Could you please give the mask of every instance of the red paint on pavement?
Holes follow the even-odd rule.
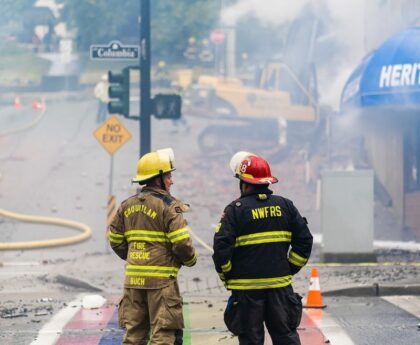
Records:
[[[316,345],[325,344],[325,338],[323,334],[319,328],[317,328],[313,320],[304,312],[302,315],[302,320],[300,325],[298,331],[302,345]],[[316,310],[318,311],[322,313],[322,310]]]
[[[102,307],[97,309],[80,309],[72,319],[65,327],[61,336],[55,345],[98,345],[102,337],[102,331],[107,328],[107,324],[111,319],[115,311],[115,304],[113,298]],[[98,335],[85,335],[86,331],[97,331]]]
[[[74,335],[72,336],[68,335],[64,335],[66,336],[61,336],[57,342],[56,345],[95,345],[99,343],[101,337],[100,335],[96,336],[88,336]]]
[[[303,313],[301,323],[298,329],[298,331],[302,345],[324,345],[325,343],[324,336],[320,330],[316,326],[313,320],[305,313]],[[273,345],[271,338],[267,330],[265,330],[265,340],[264,345]],[[322,317],[322,314],[317,314],[314,316]],[[322,312],[322,310],[318,310],[315,312]]]
[[[109,305],[110,304],[98,309],[81,309],[66,326],[65,330],[83,330],[101,329],[105,328],[107,324],[111,318],[116,307],[113,304]]]

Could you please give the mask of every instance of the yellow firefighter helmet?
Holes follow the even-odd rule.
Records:
[[[138,183],[143,184],[147,181],[161,174],[167,173],[175,170],[173,165],[174,157],[174,153],[171,148],[167,148],[144,154],[139,160],[137,164],[137,174],[132,180],[133,183]]]

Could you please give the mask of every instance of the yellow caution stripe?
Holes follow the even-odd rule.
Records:
[[[162,266],[149,266],[131,265],[127,265],[125,275],[128,276],[133,276],[156,277],[165,277],[169,278],[171,277],[175,277],[180,269],[176,267]]]
[[[167,237],[166,233],[162,231],[146,230],[130,230],[123,233],[126,237],[128,242],[136,241],[155,242],[169,242],[169,239]]]
[[[119,234],[109,231],[109,241],[113,243],[118,244],[122,243],[124,240],[124,235]]]
[[[288,258],[288,261],[294,265],[299,267],[303,267],[307,262],[309,260],[299,255],[295,252],[292,250],[290,250]]]
[[[195,251],[193,257],[189,260],[184,262],[184,265],[188,267],[191,267],[195,265],[197,261],[197,255]]]
[[[232,268],[232,264],[230,260],[226,263],[227,264],[221,265],[222,272],[225,273],[229,272]]]
[[[190,238],[189,229],[188,227],[184,227],[184,228],[179,229],[168,233],[167,236],[172,244],[173,243],[185,239]]]
[[[235,247],[267,243],[285,242],[290,243],[291,241],[292,233],[288,231],[271,231],[267,232],[262,232],[245,235],[237,237],[236,240]]]
[[[292,275],[287,276],[268,278],[246,279],[229,279],[226,285],[227,289],[238,290],[245,290],[264,289],[284,287],[290,285],[292,282]]]

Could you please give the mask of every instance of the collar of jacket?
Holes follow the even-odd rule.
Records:
[[[153,192],[161,194],[166,196],[170,196],[171,198],[171,194],[165,190],[161,189],[162,188],[146,186],[141,189],[141,193],[148,193]]]
[[[247,193],[244,194],[240,196],[240,199],[248,196],[261,194],[265,194],[269,195],[273,194],[273,191],[269,190],[271,189],[265,188],[267,189],[262,189],[260,190]]]

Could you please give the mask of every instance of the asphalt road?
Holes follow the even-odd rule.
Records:
[[[92,134],[96,127],[96,101],[74,94],[70,100],[59,94],[47,98],[47,110],[41,121],[33,128],[21,133],[0,138],[0,208],[20,213],[72,219],[90,225],[93,233],[91,240],[72,246],[25,251],[0,251],[0,310],[16,308],[29,316],[1,319],[0,344],[29,344],[43,326],[82,291],[59,283],[54,279],[61,273],[90,282],[101,287],[107,297],[119,296],[124,264],[114,256],[105,254],[108,250],[105,239],[106,205],[110,183],[110,156],[99,144]],[[166,120],[152,120],[152,148],[174,147],[177,170],[174,174],[173,195],[192,204],[193,213],[186,215],[191,227],[206,243],[211,244],[214,226],[218,221],[224,206],[237,196],[237,181],[233,178],[228,166],[230,151],[214,156],[203,155],[196,145],[198,133],[207,125],[208,121],[189,117],[186,125]],[[343,336],[347,334],[354,345],[381,344],[417,344],[420,334],[417,329],[419,307],[416,317],[380,298],[346,298],[328,297],[326,313],[334,323],[334,327],[320,323],[319,328],[327,334],[332,329]],[[122,120],[133,136],[114,156],[113,190],[118,203],[136,192],[136,187],[129,182],[135,173],[136,162],[139,156],[138,122]],[[315,200],[313,191],[302,188],[304,178],[302,161],[295,157],[289,167],[283,166],[281,182],[273,188],[276,192],[285,192],[308,217],[312,231],[319,232],[319,220],[314,208]],[[187,299],[212,300],[222,301],[226,294],[215,276],[207,251],[200,247],[199,252],[203,258],[198,268],[187,272],[179,278]],[[8,219],[0,219],[0,241],[19,241],[56,238],[73,234],[74,230],[53,226],[24,224]],[[371,278],[385,276],[385,270],[366,269],[357,273],[355,269],[342,271],[338,269],[327,276],[321,271],[321,282],[325,288],[357,279],[369,283]],[[38,114],[27,101],[20,110],[8,106],[0,112],[0,131],[17,128],[34,119]],[[407,276],[418,278],[418,268],[395,268],[396,280],[402,280]],[[308,269],[296,277],[298,291],[304,293],[308,283]],[[48,313],[44,315],[35,316],[36,310]],[[244,149],[251,149],[244,138]],[[216,320],[222,311],[216,310]],[[335,341],[336,345],[346,344]]]

